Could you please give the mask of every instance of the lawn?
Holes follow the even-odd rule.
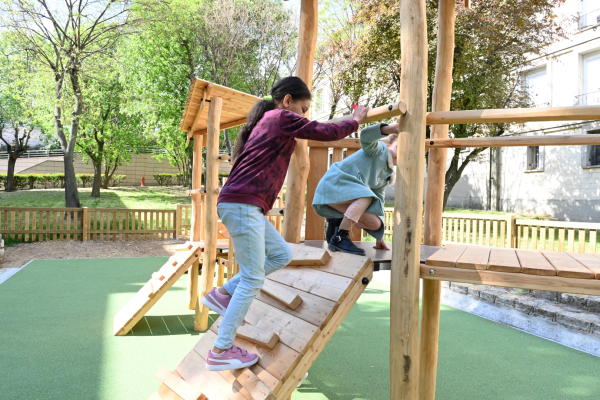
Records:
[[[100,198],[90,198],[91,188],[79,188],[79,196],[82,207],[97,208],[153,209],[175,209],[176,204],[191,204],[191,198],[185,194],[187,188],[171,186],[167,187],[148,186],[142,187],[116,187],[108,189],[102,189]],[[64,189],[36,189],[32,190],[23,190],[12,192],[0,192],[0,206],[5,207],[65,207]]]
[[[147,258],[73,260],[36,260],[0,285],[0,372],[0,399],[87,399],[94,400],[147,399],[160,383],[154,376],[160,367],[175,368],[203,334],[193,331],[193,311],[186,308],[186,277],[182,277],[134,328],[129,335],[116,337],[112,335],[112,317],[167,259]],[[446,306],[441,306],[437,400],[491,399],[514,400],[572,400],[600,398],[598,372],[600,362],[598,358]],[[373,280],[310,370],[308,380],[293,394],[293,400],[389,400],[390,287],[383,283]]]

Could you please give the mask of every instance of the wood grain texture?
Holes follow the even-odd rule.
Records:
[[[474,147],[504,147],[527,146],[562,146],[585,145],[600,145],[600,137],[595,135],[537,135],[533,136],[490,137],[462,138],[452,138],[429,140],[426,143],[426,148],[451,148]],[[600,120],[600,114],[595,118]],[[525,110],[539,110],[535,108]],[[579,108],[577,107],[568,107],[571,108]]]
[[[576,253],[570,252],[566,253],[571,257],[576,260],[590,270],[595,275],[595,279],[600,279],[600,257],[594,254],[580,253]]]
[[[480,285],[487,285],[537,290],[552,291],[564,293],[581,294],[597,296],[600,295],[600,285],[598,281],[594,279],[584,279],[564,278],[556,276],[551,276],[509,273],[490,271],[481,271],[442,267],[421,266],[421,275],[422,279],[470,283]],[[430,270],[434,270],[434,274],[430,274]]]
[[[203,265],[203,273],[200,280],[200,291],[198,296],[203,297],[207,295],[209,291],[213,289],[216,262],[218,221],[217,208],[217,201],[218,195],[215,191],[218,187],[219,183],[218,178],[218,162],[220,126],[219,123],[223,99],[218,97],[211,97],[208,118],[208,131],[206,139],[206,188],[207,192],[205,202],[205,243]],[[208,308],[203,305],[200,301],[197,301],[199,312],[195,315],[194,328],[195,331],[205,331],[208,327]]]
[[[287,265],[292,266],[323,266],[329,261],[330,257],[330,253],[326,250],[308,246],[301,244],[288,243],[293,253],[293,257],[292,261]]]
[[[307,183],[307,200],[305,230],[305,240],[323,240],[325,231],[325,218],[317,215],[312,205],[317,186],[327,171],[328,167],[328,160],[329,156],[327,148],[311,147],[309,153],[310,170]]]
[[[407,113],[399,119],[398,158],[395,198],[390,291],[390,399],[419,399],[419,282],[420,248],[422,233],[423,184],[424,178],[427,93],[427,26],[426,4],[424,0],[400,0],[399,5],[402,71],[399,101],[405,102],[408,107]]]
[[[271,286],[280,287],[293,293],[301,297],[302,301],[300,305],[295,309],[291,309],[273,298],[261,292],[257,295],[256,299],[271,305],[312,324],[320,328],[322,328],[329,320],[338,306],[336,302],[309,293],[271,280],[267,278],[266,281]]]
[[[487,269],[490,253],[490,247],[478,246],[467,246],[456,262],[456,267],[459,268],[470,269],[483,270]]]
[[[298,294],[293,292],[285,286],[276,284],[272,281],[266,279],[260,292],[264,293],[289,308],[293,310],[297,309],[302,302],[302,298]]]
[[[516,250],[510,249],[492,248],[490,254],[488,266],[488,270],[497,272],[520,273],[521,271],[521,267],[515,251]]]
[[[297,139],[297,144],[291,159],[288,171],[285,216],[283,226],[283,236],[286,241],[292,243],[298,243],[301,239],[301,230],[304,211],[305,190],[310,166],[308,152],[307,140]],[[302,0],[301,4],[299,24],[298,49],[296,75],[304,81],[310,90],[312,86],[314,61],[318,29],[318,0]]]
[[[525,250],[517,249],[516,252],[518,258],[521,265],[523,275],[524,274],[550,276],[557,276],[557,271],[539,251],[535,250]]]
[[[269,275],[269,279],[327,299],[340,304],[349,291],[354,280],[313,269],[304,267],[286,267]]]
[[[156,374],[156,377],[178,395],[185,400],[207,400],[206,396],[203,395],[201,391],[193,387],[182,379],[181,377],[175,374],[172,371],[162,366]]]
[[[543,256],[553,265],[556,270],[559,277],[582,279],[595,279],[595,274],[574,258],[569,255],[570,254],[550,251],[542,251]]]
[[[450,267],[454,267],[456,263],[464,251],[466,250],[467,246],[459,245],[446,245],[438,250],[438,251],[426,259],[426,265],[437,266]]]

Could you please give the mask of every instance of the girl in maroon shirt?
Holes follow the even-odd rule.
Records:
[[[221,191],[218,201],[218,214],[230,234],[240,271],[221,288],[211,290],[202,300],[204,305],[223,316],[215,344],[207,357],[207,369],[215,371],[247,367],[258,361],[258,355],[232,345],[237,329],[242,323],[252,301],[263,285],[265,276],[286,266],[292,259],[291,249],[265,215],[271,208],[283,184],[296,143],[296,138],[323,141],[332,141],[341,139],[356,131],[360,123],[364,122],[368,108],[360,106],[355,109],[353,119],[335,124],[320,123],[303,118],[310,108],[311,94],[305,83],[298,77],[288,77],[276,82],[271,91],[272,100],[263,100],[256,104],[248,115],[246,125],[241,129],[233,151],[234,165],[227,182]]]

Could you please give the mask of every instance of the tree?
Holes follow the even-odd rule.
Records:
[[[126,88],[136,94],[137,100],[132,105],[131,110],[144,115],[146,132],[159,146],[164,147],[171,164],[176,165],[185,176],[187,183],[191,175],[191,153],[185,146],[185,134],[179,131],[179,125],[191,83],[197,77],[260,96],[267,94],[273,82],[289,72],[290,64],[295,47],[296,30],[290,13],[277,0],[203,0],[199,2],[184,0],[171,0],[161,3],[140,3],[136,10],[137,15],[145,22],[140,35],[128,38],[126,51],[129,56],[122,73]],[[234,140],[237,130],[228,130],[228,135],[222,135],[222,143],[229,147],[229,139]]]
[[[83,90],[87,99],[80,127],[80,132],[76,145],[87,156],[94,166],[94,176],[91,197],[100,197],[100,187],[107,189],[110,181],[117,168],[124,162],[130,161],[132,152],[136,152],[141,147],[145,145],[141,132],[139,115],[129,115],[125,113],[127,99],[114,64],[119,61],[111,58],[106,60],[102,71],[93,77],[84,77],[83,82]]]
[[[5,186],[6,191],[14,191],[14,173],[17,160],[28,150],[31,134],[34,129],[34,100],[35,96],[32,92],[33,65],[27,53],[20,50],[9,35],[5,33],[0,36],[0,140],[4,143],[8,156],[8,163],[7,178]]]
[[[531,103],[520,84],[520,72],[531,55],[541,56],[548,45],[565,36],[563,24],[555,14],[555,8],[565,0],[525,0],[517,2],[508,2],[500,0],[479,0],[472,3],[472,9],[465,9],[461,3],[457,4],[453,82],[451,109],[465,110],[474,109],[523,107]],[[386,102],[397,96],[401,74],[399,24],[399,7],[397,3],[380,0],[352,0],[356,12],[350,24],[357,24],[364,30],[352,56],[350,72],[341,76],[346,93],[363,95],[387,82],[391,84],[390,89],[379,96]],[[446,175],[444,206],[452,189],[469,163],[477,159],[485,148],[470,149],[466,156],[461,156],[461,149],[455,149]],[[438,5],[436,0],[428,0],[427,8],[429,45],[428,64],[428,94],[431,101],[437,44],[437,15]],[[450,137],[501,136],[514,125],[508,124],[450,125]]]
[[[76,176],[73,164],[73,157],[79,129],[80,120],[84,111],[84,94],[82,88],[82,77],[92,71],[94,58],[110,51],[123,32],[123,28],[131,22],[129,18],[129,2],[121,0],[66,0],[62,3],[49,3],[45,0],[0,0],[0,23],[16,35],[22,47],[53,74],[54,82],[54,129],[64,153],[65,199],[67,207],[80,207]],[[67,106],[72,107],[70,122],[70,126],[65,126],[63,114]]]

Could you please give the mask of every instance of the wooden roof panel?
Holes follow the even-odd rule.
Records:
[[[179,130],[188,132],[192,129],[192,133],[198,131],[205,131],[207,127],[208,105],[203,108],[195,127],[191,127],[200,108],[205,91],[209,84],[212,86],[207,99],[211,97],[219,97],[223,99],[223,111],[221,115],[220,123],[223,128],[236,126],[244,123],[246,116],[250,110],[261,98],[219,85],[200,79],[195,79],[191,86],[182,118]]]

